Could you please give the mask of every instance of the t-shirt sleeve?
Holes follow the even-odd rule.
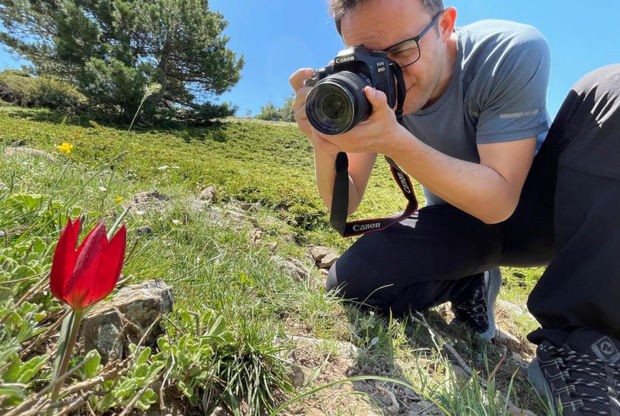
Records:
[[[520,31],[502,40],[490,50],[477,75],[479,92],[477,105],[479,112],[476,135],[476,140],[478,144],[517,140],[541,135],[547,131],[549,123],[546,108],[546,97],[550,68],[550,54],[547,42],[540,32],[533,27],[524,25]]]

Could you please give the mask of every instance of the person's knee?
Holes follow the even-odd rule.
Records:
[[[366,265],[352,253],[347,251],[333,264],[328,273],[325,287],[327,292],[335,293],[344,298],[349,299],[365,299],[369,294],[369,290],[366,286],[373,286],[374,282],[372,268],[368,265]]]
[[[355,287],[355,284],[350,284],[356,280],[351,278],[351,276],[356,273],[351,270],[351,264],[341,257],[331,267],[328,272],[325,288],[327,292],[336,293],[345,298],[351,298],[356,297],[357,293],[352,292],[358,292]]]
[[[325,286],[326,292],[331,292],[337,290],[338,286],[338,282],[336,270],[336,263],[334,263],[330,268],[328,272],[328,273]]]

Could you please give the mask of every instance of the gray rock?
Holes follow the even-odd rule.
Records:
[[[199,199],[208,203],[212,203],[217,201],[217,192],[214,186],[208,186],[208,187],[201,191],[200,196],[199,194]]]
[[[335,262],[339,258],[339,253],[335,250],[331,248],[327,247],[319,246],[314,246],[310,248],[310,253],[316,264],[320,268],[325,269],[329,269]]]
[[[299,260],[292,258],[285,258],[275,255],[271,257],[272,262],[274,262],[276,266],[289,276],[296,279],[302,280],[307,280],[310,275],[310,270]]]
[[[111,357],[123,359],[128,353],[128,347],[130,343],[138,344],[142,339],[142,345],[154,345],[158,337],[164,333],[159,321],[161,316],[171,312],[173,308],[173,299],[172,288],[162,281],[156,280],[128,286],[119,290],[112,299],[98,303],[89,310],[82,323],[80,330],[80,339],[86,351],[97,349],[101,356],[104,363]]]
[[[170,197],[155,190],[142,192],[135,195],[129,205],[130,205],[133,212],[136,212],[142,215],[147,212],[154,211],[160,214],[166,212],[166,210],[170,208],[171,204]]]

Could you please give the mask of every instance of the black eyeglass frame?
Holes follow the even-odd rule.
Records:
[[[397,50],[399,46],[408,42],[415,42],[418,52],[418,57],[411,62],[404,65],[398,65],[402,68],[407,67],[415,63],[420,60],[421,56],[421,50],[419,44],[419,42],[434,25],[437,21],[439,17],[444,11],[443,9],[434,15],[430,22],[419,34],[415,36],[401,41],[381,51],[385,52],[389,56],[390,53],[397,52],[401,52]]]

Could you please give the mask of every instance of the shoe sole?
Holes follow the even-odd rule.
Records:
[[[545,380],[537,358],[534,358],[529,364],[527,368],[527,377],[530,382],[538,393],[542,396],[550,397],[550,391],[547,385]]]
[[[488,281],[486,296],[487,312],[489,325],[486,331],[480,334],[481,337],[489,341],[495,337],[496,333],[494,308],[502,282],[500,268],[494,268],[484,273],[485,285]]]
[[[542,399],[547,401],[547,402],[550,407],[554,407],[554,399],[551,391],[546,381],[543,373],[540,367],[538,359],[535,357],[529,364],[526,371],[528,380]]]

